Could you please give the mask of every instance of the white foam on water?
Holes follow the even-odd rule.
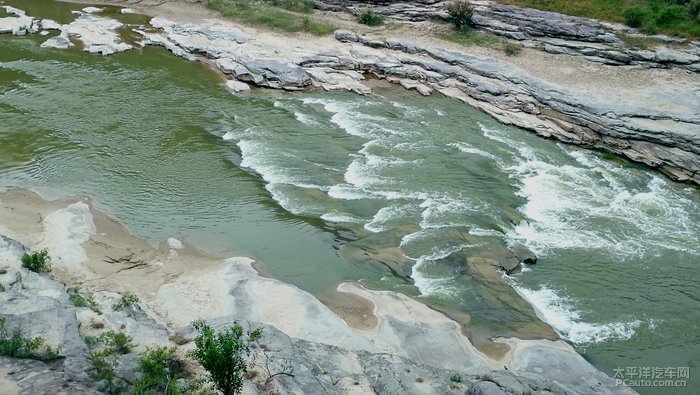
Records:
[[[500,164],[503,163],[500,158],[490,153],[476,147],[468,143],[464,142],[458,142],[454,143],[451,143],[447,145],[457,149],[462,152],[470,154],[477,155],[493,160]]]
[[[571,156],[583,166],[550,164],[542,161],[522,158],[520,162],[508,169],[522,184],[517,194],[527,198],[527,203],[519,209],[533,222],[522,222],[509,234],[510,238],[522,241],[537,254],[545,255],[554,248],[600,249],[605,250],[623,260],[658,254],[660,249],[670,249],[700,255],[700,224],[696,220],[700,207],[677,192],[669,182],[657,176],[637,175],[642,183],[646,177],[646,184],[639,187],[627,187],[623,181],[632,177],[629,171],[601,161],[590,152],[574,151]],[[618,226],[601,228],[596,221],[620,224]]]
[[[427,229],[430,228],[438,228],[454,226],[467,226],[472,224],[465,222],[459,222],[457,219],[471,213],[479,212],[482,208],[478,204],[471,202],[467,197],[458,197],[432,196],[427,198],[419,205],[423,210],[421,214],[422,219],[420,223],[421,228]]]
[[[504,232],[491,229],[484,229],[476,227],[474,227],[469,230],[469,234],[475,236],[482,236],[486,237],[490,236],[497,237],[502,237],[504,236]]]
[[[363,190],[363,189],[351,184],[337,184],[330,187],[328,191],[328,195],[333,198],[343,200],[358,200],[362,199],[371,198],[371,195]]]
[[[402,109],[406,115],[413,116],[420,116],[427,111],[423,108],[422,108],[415,106],[408,105],[403,103],[392,101],[392,106]]]
[[[583,345],[613,340],[627,340],[634,336],[636,330],[642,323],[638,320],[622,321],[607,323],[591,323],[583,321],[581,313],[573,307],[574,301],[558,295],[550,288],[543,286],[537,290],[533,290],[515,285],[513,285],[516,291],[532,305],[538,317],[551,326],[561,337],[579,345]]]
[[[516,194],[527,199],[527,203],[519,209],[530,221],[524,221],[507,235],[510,240],[523,242],[538,255],[545,255],[553,249],[595,249],[604,250],[622,260],[638,258],[648,254],[657,255],[660,249],[670,249],[700,255],[700,223],[696,220],[700,207],[677,192],[669,182],[657,176],[650,177],[642,172],[636,173],[600,158],[590,151],[561,149],[575,161],[569,164],[550,163],[539,159],[532,147],[507,137],[505,133],[480,125],[485,136],[506,145],[517,152],[516,164],[502,168],[521,184]],[[635,180],[637,184],[647,182],[640,187],[629,187],[630,180]],[[600,221],[620,224],[612,227],[599,225]]]
[[[412,272],[411,276],[417,289],[420,291],[423,296],[456,296],[463,285],[456,283],[452,278],[441,276],[433,276],[427,272],[429,268],[435,261],[446,258],[452,254],[473,246],[470,244],[459,244],[442,249],[435,247],[427,254],[422,256],[416,260],[416,264],[412,268]]]
[[[324,110],[332,114],[330,121],[335,124],[349,134],[371,140],[379,138],[389,138],[399,136],[404,137],[408,137],[412,135],[410,132],[389,128],[382,124],[385,118],[364,113],[359,110],[372,104],[366,100],[354,100],[353,103],[327,99],[313,98],[305,98],[301,101],[306,104],[319,104],[323,106]]]
[[[419,140],[415,141],[411,141],[395,143],[392,143],[393,148],[401,150],[410,151],[420,151],[428,149],[432,149],[437,147],[436,144],[431,141],[427,140]]]
[[[528,146],[524,143],[516,141],[506,136],[505,132],[495,129],[488,128],[483,125],[479,122],[479,126],[484,136],[492,140],[497,141],[503,144],[516,151],[522,157],[528,160],[536,160],[536,155],[534,149]]]
[[[317,127],[322,126],[321,123],[314,119],[309,115],[295,109],[294,107],[280,101],[275,101],[273,104],[275,107],[282,108],[291,112],[292,112],[295,117],[299,122],[308,126]]]
[[[278,165],[273,156],[280,153],[269,147],[265,146],[264,142],[243,139],[238,142],[242,158],[241,167],[252,169],[259,174],[269,184],[288,184],[303,188],[315,189],[327,191],[329,187],[304,181],[306,174],[293,168]]]
[[[336,223],[362,223],[365,221],[362,219],[357,217],[350,214],[336,211],[323,214],[320,218],[326,221]]]
[[[364,226],[364,228],[372,232],[381,232],[392,228],[386,224],[399,219],[404,218],[412,212],[416,211],[417,205],[409,204],[401,205],[397,204],[395,205],[391,205],[381,208],[373,217],[371,221],[367,222]]]

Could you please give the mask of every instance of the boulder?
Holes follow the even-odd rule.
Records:
[[[243,82],[236,80],[228,80],[225,85],[227,89],[231,90],[232,92],[237,93],[249,92],[251,87],[247,84]]]
[[[532,251],[522,244],[518,243],[514,243],[508,248],[517,259],[521,262],[527,264],[535,264],[537,261],[537,257]]]

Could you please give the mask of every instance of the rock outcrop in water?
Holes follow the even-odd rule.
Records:
[[[42,44],[42,48],[49,48],[66,49],[75,46],[70,37],[78,37],[84,46],[84,50],[91,53],[99,53],[103,55],[109,55],[131,49],[131,45],[121,42],[120,37],[116,30],[124,25],[120,22],[110,18],[96,16],[92,13],[100,13],[101,9],[94,7],[87,7],[80,11],[74,12],[79,16],[69,24],[59,24],[52,20],[46,19],[40,20],[27,15],[24,11],[8,6],[2,6],[8,14],[14,15],[0,19],[0,33],[10,33],[14,35],[24,35],[41,31],[43,35],[50,34],[49,30],[59,30],[60,34],[48,39]]]

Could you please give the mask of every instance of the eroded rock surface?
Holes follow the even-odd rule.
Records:
[[[594,20],[551,12],[496,3],[489,1],[472,1],[475,6],[472,21],[478,29],[515,40],[523,42],[528,46],[537,47],[549,53],[577,56],[592,62],[618,66],[629,65],[658,68],[678,67],[693,72],[700,72],[700,48],[682,39],[660,36],[652,36],[658,43],[658,48],[642,49],[627,48],[624,42],[618,35],[623,34],[643,36],[633,29],[599,22]],[[368,6],[377,13],[405,22],[420,22],[430,20],[448,20],[449,16],[445,10],[448,1],[376,2],[367,2],[355,0],[314,0],[321,10],[346,11],[356,14]]]
[[[254,349],[253,375],[246,383],[248,393],[378,393],[397,392],[409,394],[470,393],[486,389],[508,393],[605,394],[634,394],[630,389],[616,387],[613,380],[590,365],[568,345],[561,341],[497,339],[509,346],[508,354],[495,360],[476,350],[455,321],[417,301],[394,292],[368,290],[354,283],[342,284],[337,291],[361,298],[373,307],[374,325],[363,329],[353,328],[312,295],[295,287],[257,274],[250,259],[239,257],[221,261],[193,253],[180,240],[170,239],[156,249],[128,234],[83,201],[43,206],[33,194],[16,191],[3,195],[0,219],[39,213],[44,220],[32,226],[3,228],[0,243],[0,265],[5,268],[0,278],[4,288],[0,295],[6,302],[1,313],[10,328],[21,328],[26,336],[42,336],[52,347],[61,346],[61,360],[47,364],[37,361],[0,358],[0,390],[11,393],[32,394],[98,393],[99,384],[89,377],[89,350],[84,341],[86,336],[97,336],[108,331],[122,331],[137,343],[129,352],[119,356],[116,376],[135,381],[138,354],[153,346],[178,346],[180,355],[193,347],[191,322],[202,317],[218,329],[238,323],[250,328],[263,327],[264,337]],[[45,246],[57,263],[53,277],[29,272],[18,263],[24,242],[31,250]],[[56,279],[85,286],[84,291],[93,293],[95,304],[89,307],[75,307],[68,298],[67,288]],[[107,289],[126,288],[141,298],[132,306],[116,307],[124,296]],[[78,276],[72,276],[76,264],[83,268]],[[583,371],[586,380],[575,379]],[[74,236],[87,233],[87,239]]]

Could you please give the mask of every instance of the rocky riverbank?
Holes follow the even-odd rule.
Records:
[[[175,346],[181,356],[192,347],[193,330],[189,323],[196,319],[205,319],[218,329],[236,322],[265,328],[261,348],[256,351],[256,359],[274,356],[272,371],[291,364],[294,373],[268,379],[262,365],[252,367],[260,373],[247,383],[246,393],[292,392],[365,393],[525,393],[633,393],[591,366],[563,341],[496,339],[508,349],[502,357],[489,356],[477,350],[463,334],[458,323],[402,294],[369,290],[353,283],[340,284],[337,292],[355,297],[363,307],[345,311],[346,321],[305,291],[276,280],[262,277],[252,268],[253,260],[242,257],[220,259],[206,255],[173,238],[155,247],[128,234],[122,226],[94,208],[87,198],[47,201],[26,190],[11,190],[0,195],[0,256],[3,314],[10,328],[19,328],[28,336],[41,336],[50,346],[60,347],[61,360],[51,363],[0,358],[0,388],[9,393],[96,393],[98,385],[86,375],[91,364],[85,338],[119,330],[132,337],[136,347],[120,357],[116,373],[129,380],[136,379],[136,355],[153,346]],[[38,274],[21,267],[20,258],[25,251],[45,248],[51,253],[53,270],[50,275]],[[76,287],[95,301],[93,306],[76,307],[68,292]],[[116,307],[125,294],[136,296],[139,301],[126,308]],[[353,327],[346,322],[363,322],[362,327]],[[201,374],[197,367],[190,366],[192,375]]]
[[[510,350],[503,356],[489,356],[477,351],[455,322],[403,295],[365,290],[354,284],[342,284],[337,291],[358,297],[362,306],[342,319],[312,296],[290,285],[258,276],[249,258],[214,259],[171,239],[156,249],[126,233],[119,225],[81,201],[44,202],[27,192],[15,191],[0,198],[8,209],[0,224],[13,224],[1,232],[6,238],[7,297],[25,307],[7,313],[9,322],[64,346],[63,361],[41,380],[34,373],[48,367],[40,362],[16,364],[3,359],[0,385],[29,393],[49,392],[58,382],[76,386],[70,392],[85,392],[91,384],[84,374],[88,354],[81,338],[103,332],[98,328],[123,329],[141,345],[174,344],[192,339],[190,321],[202,317],[221,327],[235,320],[265,325],[266,346],[298,367],[293,376],[278,376],[273,383],[280,392],[302,391],[440,393],[458,392],[487,393],[546,390],[553,393],[626,393],[606,376],[596,371],[563,342],[498,339]],[[144,10],[156,16],[148,26],[127,26],[138,32],[140,43],[125,43],[118,33],[125,26],[95,9],[84,9],[73,23],[61,24],[28,16],[22,10],[6,9],[11,16],[0,19],[0,32],[50,34],[43,46],[109,54],[144,45],[162,45],[183,58],[206,62],[228,76],[227,87],[240,93],[253,86],[289,90],[313,88],[347,90],[368,95],[372,89],[367,77],[382,78],[426,95],[438,92],[465,101],[499,119],[563,141],[603,148],[658,168],[676,179],[700,183],[697,75],[679,69],[623,69],[527,49],[521,58],[508,59],[480,48],[467,56],[465,49],[433,39],[383,31],[360,34],[343,30],[331,38],[288,37],[238,26],[200,10],[191,14],[176,10],[181,4],[165,4]],[[23,248],[49,248],[56,264],[53,280],[38,276],[18,267],[18,257]],[[101,313],[71,305],[61,281],[71,286],[80,285],[94,294]],[[141,304],[124,312],[111,308],[128,291],[138,294]],[[122,363],[124,376],[134,371],[134,354]],[[37,322],[52,322],[56,316],[56,327],[36,326]],[[448,379],[457,373],[465,379],[460,384]],[[271,390],[251,384],[250,392]]]
[[[631,28],[621,25],[604,23],[589,19],[486,1],[473,1],[474,9],[473,23],[478,29],[521,42],[531,47],[538,47],[547,53],[579,56],[588,61],[618,66],[629,65],[658,68],[678,67],[693,72],[700,72],[700,42],[693,42],[683,39],[659,35],[655,36],[646,36]],[[349,0],[314,0],[318,8],[335,11],[345,11],[356,14],[368,7],[378,13],[393,19],[408,22],[418,22],[434,20],[449,21],[449,16],[445,10],[448,1],[438,1],[428,0],[408,2],[371,3]],[[628,36],[647,38],[659,48],[630,48],[623,39]]]
[[[666,70],[642,67],[640,62],[635,69],[579,61],[567,55],[555,56],[533,49],[519,59],[506,59],[482,50],[472,55],[465,49],[426,37],[404,34],[398,39],[389,30],[359,34],[349,31],[336,31],[335,40],[328,38],[283,37],[278,34],[240,27],[206,13],[197,17],[176,12],[177,4],[170,4],[168,8],[147,10],[154,14],[168,16],[152,18],[150,26],[133,26],[142,37],[139,45],[162,45],[178,56],[209,63],[232,79],[226,85],[235,92],[247,91],[252,86],[277,89],[296,90],[317,87],[328,90],[348,90],[367,95],[372,91],[365,78],[382,78],[427,95],[434,91],[459,99],[486,112],[504,123],[519,126],[545,137],[605,150],[658,169],[675,180],[700,184],[700,83],[696,73],[673,68]],[[80,36],[86,51],[107,54],[127,50],[132,46],[119,41],[116,29],[122,25],[89,9],[68,26],[29,17],[20,10],[8,9],[18,16],[0,19],[0,31],[22,34],[57,28],[61,33],[41,44],[46,47],[65,48],[74,44],[67,38]],[[588,21],[561,17],[562,25],[549,25],[548,32],[534,30],[528,25],[517,25],[528,32],[527,40],[575,40],[592,45],[617,45],[619,39],[602,25]],[[671,48],[660,48],[648,56],[665,56]],[[527,19],[532,26],[543,20],[541,16]],[[91,24],[91,30],[84,29],[85,22]],[[557,50],[548,52],[569,53]]]

